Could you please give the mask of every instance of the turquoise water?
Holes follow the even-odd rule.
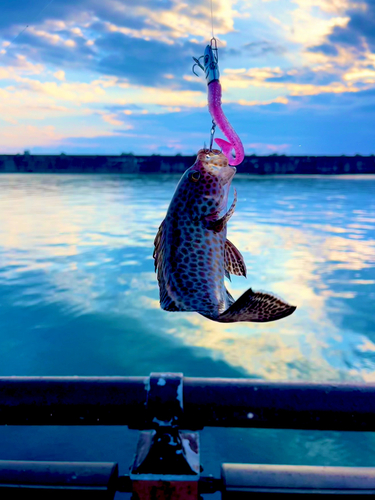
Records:
[[[237,209],[228,226],[228,237],[243,253],[248,269],[248,279],[234,277],[228,287],[235,299],[249,287],[276,293],[299,308],[292,316],[273,323],[220,325],[193,313],[167,313],[159,308],[157,283],[153,268],[153,239],[166,210],[179,177],[172,176],[29,175],[0,175],[0,375],[147,375],[153,371],[177,371],[189,376],[231,377],[255,377],[272,380],[351,381],[375,381],[375,176],[344,177],[256,178],[236,176],[233,183],[238,193]],[[374,434],[298,431],[206,429],[201,433],[204,473],[218,473],[220,462],[240,462],[337,465],[373,465],[375,450]],[[119,461],[121,472],[126,473],[135,449],[137,433],[123,428],[33,427],[2,427],[0,431],[0,459],[97,460]]]

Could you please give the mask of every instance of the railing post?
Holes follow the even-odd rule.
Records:
[[[130,474],[133,486],[133,500],[144,500],[152,498],[162,498],[166,500],[198,500],[198,481],[200,474],[199,436],[197,432],[180,432],[180,421],[183,414],[183,375],[178,373],[151,373],[147,390],[147,421],[145,427],[151,429],[140,433],[135,459]]]

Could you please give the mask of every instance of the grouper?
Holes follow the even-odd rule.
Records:
[[[167,311],[194,311],[214,321],[225,323],[245,321],[252,322],[267,322],[277,320],[290,315],[295,311],[296,307],[269,293],[248,289],[236,302],[225,286],[224,278],[231,275],[246,276],[246,267],[243,257],[237,248],[227,238],[227,223],[234,213],[237,197],[235,191],[233,204],[227,209],[229,189],[237,168],[229,165],[227,157],[218,150],[201,149],[198,153],[195,163],[184,172],[178,184],[164,220],[160,226],[154,242],[154,260],[159,286],[161,308]]]

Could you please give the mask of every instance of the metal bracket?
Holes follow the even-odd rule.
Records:
[[[161,427],[178,427],[183,411],[183,373],[151,373],[150,375],[146,401],[148,429],[158,429]]]
[[[199,437],[197,433],[180,432],[176,429],[164,428],[157,431],[151,431],[141,432],[138,442],[136,454],[131,473],[131,479],[155,479],[155,475],[160,479],[171,478],[176,479],[176,476],[184,476],[184,479],[192,480],[193,478],[197,480],[200,472],[199,453]]]
[[[146,420],[149,429],[153,430],[140,433],[136,454],[131,471],[130,476],[133,482],[133,498],[150,498],[152,488],[153,492],[162,491],[167,487],[171,498],[198,499],[198,481],[200,474],[199,435],[193,432],[180,432],[180,424],[183,414],[183,375],[178,373],[151,373],[147,387]]]

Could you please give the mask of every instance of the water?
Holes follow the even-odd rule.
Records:
[[[272,380],[350,381],[375,381],[375,176],[344,177],[256,178],[236,176],[234,182],[239,198],[236,212],[229,224],[228,237],[243,253],[248,269],[248,279],[234,277],[228,288],[236,298],[249,287],[273,292],[299,307],[293,315],[280,321],[264,324],[217,324],[194,313],[166,313],[159,308],[157,283],[152,260],[153,240],[165,213],[178,179],[174,176],[28,175],[4,174],[0,179],[0,375],[147,375],[152,371],[177,371],[189,376],[229,377],[255,377]],[[374,434],[301,431],[206,429],[201,433],[202,460],[206,473],[219,474],[220,462],[284,463],[288,464],[373,466],[375,443]],[[121,473],[126,473],[135,449],[137,432],[117,427],[80,428],[76,427],[0,427],[0,459],[37,460],[98,460],[119,461]]]

